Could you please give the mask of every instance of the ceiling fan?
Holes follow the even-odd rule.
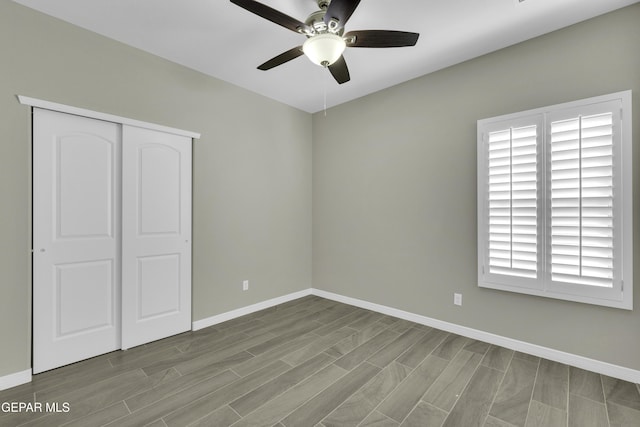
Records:
[[[276,56],[256,68],[265,71],[283,64],[304,54],[313,62],[328,69],[337,82],[341,84],[350,81],[349,70],[342,54],[346,47],[381,48],[412,46],[416,44],[419,34],[401,31],[379,30],[367,30],[351,31],[344,34],[344,27],[361,0],[316,0],[320,10],[311,13],[304,23],[261,3],[251,0],[231,0],[231,2],[255,14],[295,32],[305,35],[307,39],[304,43]]]

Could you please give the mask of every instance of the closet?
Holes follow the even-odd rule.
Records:
[[[192,138],[197,134],[97,113],[97,118],[40,108],[33,108],[33,374],[120,349],[126,349],[191,329],[191,222]]]

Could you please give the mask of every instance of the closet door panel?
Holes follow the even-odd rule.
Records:
[[[180,217],[181,213],[181,184],[180,173],[182,156],[179,150],[171,146],[155,144],[149,144],[139,148],[138,154],[139,160],[139,173],[138,177],[139,197],[138,235],[147,237],[156,236],[179,236],[181,231]]]
[[[69,337],[81,333],[90,333],[114,325],[114,303],[113,299],[116,281],[113,260],[97,260],[78,263],[59,264],[55,266],[56,271],[55,308],[57,312],[57,338]]]
[[[123,211],[122,270],[123,290],[122,294],[123,326],[122,347],[125,349],[192,329],[191,327],[191,138],[130,126],[123,126]]]
[[[45,110],[35,109],[33,135],[33,237],[34,245],[33,268],[33,310],[34,374],[115,350],[120,348],[120,281],[119,227],[120,207],[119,198],[120,126],[113,123]]]
[[[150,256],[138,258],[138,269],[139,275],[138,279],[139,293],[139,319],[146,319],[161,316],[179,314],[180,308],[180,254],[167,254],[169,255]]]

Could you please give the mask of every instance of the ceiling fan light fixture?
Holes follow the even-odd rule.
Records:
[[[314,63],[328,69],[338,84],[342,84],[350,81],[349,71],[345,59],[342,55],[346,47],[353,48],[382,48],[414,46],[420,34],[403,31],[387,30],[370,30],[350,31],[344,34],[346,24],[362,0],[316,0],[319,9],[311,13],[304,23],[298,20],[255,0],[229,0],[233,3],[259,16],[294,32],[306,35],[307,39],[302,46],[297,46],[276,56],[257,67],[260,70],[265,71],[288,62],[305,54]]]
[[[331,33],[324,33],[322,34],[318,34],[306,40],[302,48],[305,55],[315,64],[325,67],[331,65],[340,58],[346,47],[346,44],[342,37]]]

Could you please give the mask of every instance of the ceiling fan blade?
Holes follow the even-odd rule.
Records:
[[[419,34],[410,32],[382,30],[363,30],[359,31],[353,31],[346,33],[343,37],[346,42],[348,47],[361,47],[378,48],[397,47],[414,46],[417,42]]]
[[[231,0],[231,2],[259,16],[293,31],[296,32],[303,32],[310,29],[306,24],[272,8],[256,1],[250,0]]]
[[[269,60],[257,67],[259,69],[265,71],[275,67],[281,65],[302,55],[303,55],[302,46],[297,46]]]
[[[338,28],[343,28],[357,7],[361,0],[332,0],[327,9],[324,19],[325,24],[329,25],[330,21],[333,19],[338,22]]]
[[[330,72],[337,82],[340,84],[347,83],[350,79],[349,71],[345,60],[342,55],[338,60],[328,67]]]

